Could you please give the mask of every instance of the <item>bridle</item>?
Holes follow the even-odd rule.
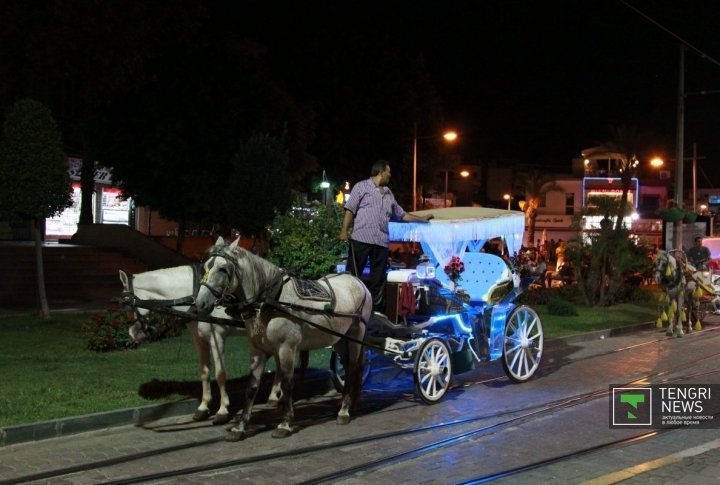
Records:
[[[658,256],[659,262],[656,260],[656,280],[660,283],[666,285],[669,289],[673,289],[679,286],[682,282],[682,278],[683,274],[682,269],[680,266],[680,262],[676,260],[676,267],[672,275],[666,275],[667,270],[670,266],[670,256],[669,252]]]
[[[284,283],[285,273],[281,271],[276,278],[269,282],[256,294],[249,297],[245,295],[240,279],[241,269],[237,260],[225,252],[225,248],[219,248],[210,253],[205,263],[206,270],[200,281],[200,286],[204,286],[216,299],[215,304],[236,309],[241,311],[249,309],[257,309],[270,298],[267,294],[269,290],[277,290],[273,297],[277,298]],[[226,280],[225,284],[215,284],[211,282],[210,272],[216,264],[216,258],[221,258],[227,262],[226,266],[216,270],[214,276],[221,273]]]
[[[193,276],[193,295],[191,295],[176,299],[150,300],[144,300],[137,297],[133,288],[134,274],[128,278],[128,286],[121,294],[120,298],[115,300],[119,303],[121,309],[125,311],[130,327],[139,324],[144,331],[150,323],[149,313],[142,315],[137,308],[144,308],[150,310],[166,310],[176,306],[194,305],[194,297],[199,287],[198,281],[201,268],[197,263],[191,265]]]

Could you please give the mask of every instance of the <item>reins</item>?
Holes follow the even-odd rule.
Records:
[[[128,290],[122,292],[121,297],[112,299],[122,306],[129,307],[134,310],[140,308],[181,318],[189,321],[200,320],[196,312],[176,310],[174,306],[193,306],[195,302],[195,297],[199,288],[200,272],[202,266],[198,264],[192,264],[191,267],[193,274],[193,295],[175,299],[140,299],[134,293],[133,283],[134,277],[128,278]],[[240,318],[221,318],[208,315],[200,321],[244,328],[245,326],[245,318],[241,314]],[[147,316],[141,314],[135,310],[135,320],[147,325],[148,321]]]
[[[250,298],[246,297],[245,301],[231,305],[240,308],[254,308],[260,311],[266,306],[278,312],[292,317],[318,330],[342,339],[381,351],[400,355],[404,353],[391,350],[359,340],[316,323],[295,313],[299,311],[316,314],[323,314],[329,317],[342,317],[358,319],[368,326],[369,322],[359,313],[336,312],[327,308],[315,308],[295,303],[283,302],[278,299],[283,287],[290,279],[290,275],[282,269],[269,282]],[[234,275],[240,272],[239,263],[225,252],[223,248],[211,251],[209,258],[216,257],[221,257],[232,265]],[[217,298],[219,292],[210,287],[204,280],[202,284]],[[277,285],[277,289],[274,296],[265,295]],[[221,295],[224,299],[227,292],[226,287]],[[328,282],[331,293],[333,291],[331,286]],[[242,285],[238,284],[237,288],[241,289]],[[327,281],[327,275],[323,278]],[[264,296],[264,301],[260,301]]]

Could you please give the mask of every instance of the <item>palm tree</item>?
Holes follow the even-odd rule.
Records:
[[[637,155],[646,144],[649,134],[645,133],[638,133],[637,127],[621,125],[616,127],[610,126],[611,139],[600,144],[600,146],[585,153],[588,156],[601,154],[612,160],[617,160],[619,164],[618,168],[621,181],[622,192],[615,225],[615,229],[619,230],[622,226],[623,219],[628,211],[628,194],[633,177],[636,175],[639,164]]]
[[[557,184],[553,175],[543,172],[536,168],[526,172],[522,172],[518,173],[515,179],[515,186],[516,190],[523,192],[525,196],[525,205],[523,209],[525,213],[528,243],[531,244],[535,241],[535,223],[538,213],[538,208],[542,199],[549,191],[563,191],[563,188]]]

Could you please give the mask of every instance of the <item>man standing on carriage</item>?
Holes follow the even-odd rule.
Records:
[[[385,312],[384,301],[386,273],[389,250],[389,221],[427,222],[434,217],[430,215],[421,217],[405,212],[395,199],[388,185],[391,175],[390,163],[381,159],[373,164],[370,177],[355,184],[345,205],[345,210],[340,239],[349,243],[348,268],[349,272],[360,278],[369,257],[370,267],[369,280],[367,284],[373,298],[374,311]],[[351,224],[353,227],[352,236],[348,237]]]

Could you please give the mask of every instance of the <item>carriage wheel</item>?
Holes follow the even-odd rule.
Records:
[[[708,300],[701,300],[696,310],[696,314],[699,321],[703,322],[708,314],[713,312],[714,306],[712,302]]]
[[[345,370],[340,355],[333,351],[332,350],[330,358],[330,366],[332,381],[337,392],[342,393],[344,389],[345,381]],[[361,379],[361,386],[363,386],[369,376],[371,367],[370,360],[370,351],[365,349],[365,356]]]
[[[423,401],[429,404],[435,403],[442,399],[450,386],[452,374],[452,363],[450,350],[447,344],[442,340],[438,338],[429,338],[420,345],[417,355],[414,367],[414,378],[417,391]]]
[[[513,311],[506,323],[504,337],[502,364],[508,377],[515,382],[523,382],[531,378],[539,366],[543,349],[543,332],[540,318],[534,310],[525,306],[520,306]]]

